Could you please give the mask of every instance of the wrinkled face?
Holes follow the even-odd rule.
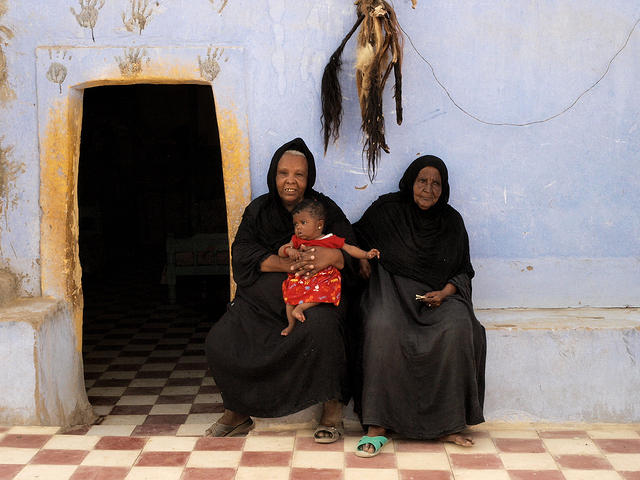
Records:
[[[307,186],[308,166],[306,158],[302,156],[289,153],[285,153],[280,159],[277,167],[275,180],[277,191],[286,209],[290,211],[304,198],[304,194]]]
[[[440,173],[435,167],[428,166],[421,169],[413,185],[414,200],[420,209],[426,210],[436,204],[442,192],[442,183]]]
[[[301,240],[310,240],[320,237],[323,231],[324,221],[315,217],[307,210],[304,210],[293,215],[294,232]]]

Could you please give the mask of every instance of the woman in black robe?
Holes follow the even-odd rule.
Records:
[[[380,196],[353,227],[363,248],[377,247],[381,253],[379,262],[370,266],[363,260],[363,268],[370,278],[361,303],[364,335],[362,349],[363,381],[361,403],[361,418],[368,431],[355,452],[360,456],[373,456],[379,452],[391,432],[415,439],[438,439],[470,447],[474,441],[460,433],[468,426],[483,422],[484,378],[486,347],[485,331],[474,315],[471,299],[471,280],[474,274],[470,261],[468,236],[461,215],[448,203],[449,195],[448,172],[442,160],[433,156],[423,156],[414,161],[405,172],[399,184],[400,191]]]
[[[353,274],[352,259],[340,250],[315,247],[304,253],[301,261],[295,262],[277,256],[278,248],[289,241],[293,233],[292,210],[303,198],[313,197],[323,201],[327,208],[327,231],[346,238],[351,244],[355,240],[350,223],[339,207],[329,198],[313,190],[316,172],[313,156],[302,139],[297,138],[281,146],[273,156],[267,177],[269,192],[253,200],[246,208],[232,247],[233,278],[237,284],[236,294],[227,311],[211,329],[206,340],[206,355],[214,378],[221,391],[226,412],[206,433],[213,436],[228,436],[246,432],[254,426],[250,416],[279,417],[293,413],[315,404],[324,403],[323,414],[315,434],[316,441],[328,444],[342,436],[342,405],[349,400],[345,332],[345,299],[337,307],[331,304],[322,304],[307,310],[305,323],[300,322],[288,337],[279,334],[287,324],[281,285],[290,271],[313,274],[329,265],[343,270],[343,276]]]

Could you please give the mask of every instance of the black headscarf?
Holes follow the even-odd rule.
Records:
[[[443,210],[448,203],[450,191],[448,180],[448,171],[443,161],[438,157],[430,155],[426,155],[418,158],[412,162],[403,175],[399,183],[399,189],[409,200],[413,201],[413,189],[415,181],[421,170],[428,166],[436,168],[440,172],[442,190],[439,198],[435,205],[434,205],[424,212],[432,215]]]
[[[441,289],[458,274],[466,274],[471,278],[475,274],[470,262],[468,238],[462,218],[458,212],[448,204],[449,194],[448,172],[443,161],[436,156],[424,156],[417,159],[408,167],[399,183],[400,191],[381,196],[367,209],[363,216],[354,226],[358,238],[364,248],[377,248],[381,251],[380,263],[387,271],[426,283],[434,289]],[[419,209],[413,198],[413,186],[420,171],[427,166],[435,167],[440,173],[442,184],[442,193],[436,204],[426,210]]]
[[[305,143],[301,138],[296,138],[279,147],[274,154],[267,175],[267,184],[270,192],[255,199],[246,208],[232,247],[233,275],[237,284],[241,286],[254,283],[260,275],[260,263],[270,255],[276,254],[280,246],[290,241],[293,231],[292,215],[283,205],[276,186],[276,176],[278,164],[285,151],[294,150],[303,153],[307,159],[308,171],[307,185],[304,198],[315,198],[324,203],[327,209],[326,231],[347,238],[347,243],[355,243],[355,239],[349,222],[340,208],[330,198],[312,189],[316,176],[316,169],[313,155]]]

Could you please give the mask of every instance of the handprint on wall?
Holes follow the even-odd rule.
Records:
[[[204,60],[198,55],[198,62],[201,76],[206,79],[212,82],[216,78],[219,73],[221,69],[217,59],[221,59],[224,49],[222,48],[217,48],[212,52],[210,46],[207,51],[207,55]]]
[[[65,80],[68,72],[66,66],[58,61],[53,61],[50,65],[48,70],[46,74],[46,78],[50,81],[59,85],[59,93],[62,94],[62,84]],[[71,55],[67,56],[67,52],[62,50],[62,55],[61,60],[71,60]],[[51,48],[49,54],[50,59],[54,60]],[[60,51],[56,51],[56,56],[60,59]]]
[[[122,20],[125,27],[128,31],[132,32],[137,29],[140,35],[153,11],[153,9],[148,7],[149,5],[149,0],[130,0],[131,9],[130,14],[130,18],[127,19],[126,12],[122,12]],[[149,8],[148,13],[147,8]]]
[[[211,3],[215,5],[216,2],[219,1],[221,2],[221,5],[219,9],[218,8],[218,13],[221,13],[227,4],[228,2],[228,0],[209,0],[210,2]]]
[[[84,28],[90,28],[92,39],[95,43],[94,28],[97,22],[99,10],[104,6],[105,0],[79,0],[80,8],[80,12],[76,13],[73,7],[70,8],[71,12],[76,18],[78,24]]]
[[[135,76],[141,73],[143,68],[143,61],[146,61],[147,65],[150,61],[150,57],[148,57],[145,49],[141,48],[129,48],[124,51],[123,57],[115,57],[122,75],[128,77]]]

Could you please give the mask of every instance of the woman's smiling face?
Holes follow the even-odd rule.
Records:
[[[307,185],[308,173],[308,166],[306,158],[301,155],[289,153],[284,153],[280,159],[277,167],[275,180],[277,191],[285,208],[290,211],[303,199]]]
[[[439,171],[435,167],[427,166],[419,171],[413,186],[414,201],[421,210],[426,210],[436,204],[442,192],[442,183]]]

